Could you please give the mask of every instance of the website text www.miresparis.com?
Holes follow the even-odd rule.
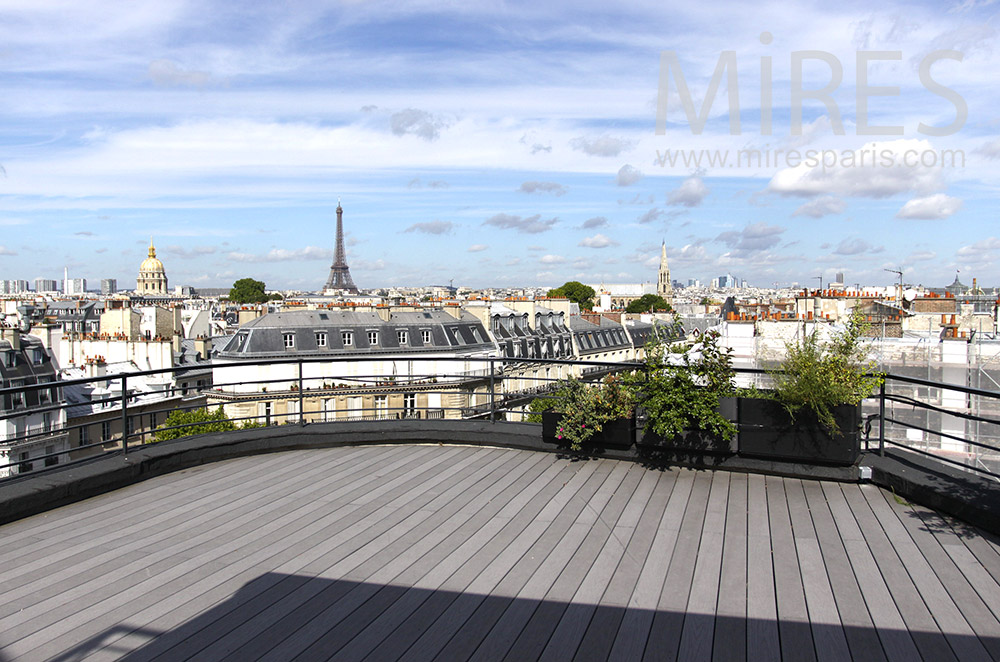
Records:
[[[720,149],[676,149],[656,150],[656,164],[664,168],[680,167],[686,169],[721,168],[727,169],[750,168],[795,168],[802,166],[827,170],[846,168],[965,168],[965,152],[961,149],[917,149],[897,150],[881,148],[836,150],[832,149],[763,149],[745,148],[736,150]]]

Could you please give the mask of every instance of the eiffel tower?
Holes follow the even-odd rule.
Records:
[[[346,254],[344,249],[342,219],[343,211],[338,198],[338,206],[336,210],[337,218],[335,259],[330,269],[330,273],[324,289],[345,291],[352,294],[358,294],[359,290],[352,280],[346,260]]]

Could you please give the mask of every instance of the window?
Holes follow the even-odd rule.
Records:
[[[27,450],[19,453],[19,459],[20,463],[18,466],[18,473],[23,473],[30,472],[33,468],[33,463],[26,461],[30,458],[30,454]]]
[[[57,455],[52,457],[46,457],[44,460],[44,467],[52,466],[58,464],[58,459]],[[55,452],[55,445],[49,445],[45,447],[45,455],[53,455]]]
[[[272,407],[272,402],[264,402],[260,404],[260,416],[264,418],[264,424],[268,426],[271,425]]]
[[[416,393],[405,393],[403,396],[403,418],[413,418],[416,410]]]
[[[112,437],[111,422],[109,421],[103,421],[101,424],[101,440],[104,442],[110,441]]]
[[[327,422],[331,422],[336,420],[336,398],[328,398],[323,400],[323,404],[324,420]]]
[[[294,349],[295,345],[294,340],[294,333],[283,333],[283,343],[285,349]]]
[[[344,346],[353,345],[353,332],[349,331],[341,331],[342,338],[342,342]]]
[[[89,434],[89,427],[85,425],[79,428],[79,439],[78,446],[84,446],[90,443]]]
[[[400,345],[405,345],[408,341],[408,334],[406,330],[397,330],[397,340]]]
[[[50,432],[52,428],[52,416],[50,412],[44,412],[43,415],[43,424],[42,424],[44,432]]]
[[[317,347],[323,348],[327,346],[327,332],[316,332],[315,336]]]
[[[377,419],[383,419],[388,418],[388,396],[384,395],[376,395],[374,398],[374,404],[376,416]]]
[[[135,416],[127,416],[127,427],[128,435],[134,435],[136,431],[136,423]]]
[[[40,349],[34,349],[32,355],[33,361],[37,366],[43,363],[45,355],[44,351]]]
[[[422,343],[426,345],[431,344],[431,332],[428,330],[421,330],[421,337]]]
[[[368,330],[367,335],[368,341],[370,345],[378,345],[378,331]]]

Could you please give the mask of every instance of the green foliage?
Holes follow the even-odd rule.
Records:
[[[626,312],[631,313],[640,313],[654,311],[669,311],[673,309],[670,304],[660,296],[655,294],[644,294],[640,298],[633,301],[626,307]]]
[[[577,281],[570,281],[565,283],[559,288],[553,289],[548,292],[548,297],[564,297],[575,303],[579,304],[581,309],[589,310],[593,308],[593,300],[596,294],[594,289]]]
[[[646,428],[665,439],[671,439],[688,430],[700,430],[728,440],[737,432],[734,424],[722,415],[718,408],[720,398],[734,395],[732,360],[728,349],[719,348],[719,332],[710,331],[704,334],[698,342],[672,346],[670,354],[679,360],[664,361],[667,353],[663,345],[653,342],[646,346],[645,372],[634,374],[634,387],[640,391],[640,404],[644,407],[647,417]]]
[[[228,297],[231,302],[240,304],[253,303],[263,303],[269,300],[268,296],[265,292],[265,283],[249,278],[245,278],[235,281],[231,289]]]
[[[191,435],[229,431],[237,429],[236,425],[226,417],[223,409],[220,405],[217,409],[211,411],[205,408],[185,411],[176,410],[170,413],[163,425],[159,426],[155,431],[154,441],[159,442]],[[189,426],[175,429],[162,429],[175,426]]]
[[[786,343],[786,355],[780,369],[771,373],[774,383],[775,398],[782,404],[792,418],[803,408],[811,410],[825,429],[831,434],[839,433],[832,408],[843,404],[856,405],[869,396],[881,385],[884,375],[877,371],[877,366],[869,357],[869,350],[862,340],[868,326],[860,309],[855,308],[844,330],[836,334],[827,342],[820,341],[816,331],[805,335],[800,341]]]
[[[526,422],[541,423],[542,421],[542,412],[552,410],[556,404],[555,400],[551,398],[536,398],[529,404],[528,409],[531,413],[526,417]]]
[[[562,414],[557,426],[556,438],[569,444],[572,450],[579,451],[586,442],[603,429],[603,425],[614,420],[633,416],[636,399],[635,392],[625,379],[613,375],[605,378],[602,384],[586,384],[575,378],[570,378],[557,392],[551,408]]]

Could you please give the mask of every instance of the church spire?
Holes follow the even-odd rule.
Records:
[[[660,263],[658,273],[657,294],[670,303],[673,295],[671,280],[666,251],[665,240],[661,244],[661,252]]]

